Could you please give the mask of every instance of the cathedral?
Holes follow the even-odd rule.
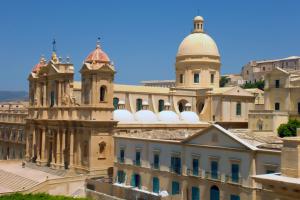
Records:
[[[114,84],[114,77],[117,69],[103,49],[98,41],[94,50],[86,57],[80,70],[81,76],[81,82],[74,81],[75,68],[68,58],[63,62],[53,50],[50,61],[42,58],[29,74],[29,97],[28,116],[25,127],[27,135],[26,140],[26,160],[40,166],[46,166],[56,169],[66,169],[72,172],[94,174],[102,174],[108,172],[112,169],[114,160],[114,135],[122,133],[127,134],[134,132],[146,133],[150,131],[165,132],[165,138],[168,132],[175,135],[174,130],[188,130],[188,134],[206,128],[212,123],[216,123],[226,127],[238,128],[247,126],[248,120],[248,111],[255,108],[255,96],[252,92],[237,86],[219,88],[221,57],[217,46],[213,39],[204,31],[204,19],[200,16],[196,16],[193,21],[193,31],[180,43],[176,57],[175,69],[176,75],[175,87],[155,87],[135,85]]]

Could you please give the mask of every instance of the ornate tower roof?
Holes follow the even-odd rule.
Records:
[[[33,73],[37,73],[42,67],[46,65],[46,58],[45,60],[44,56],[41,56],[39,63],[35,65],[33,69],[32,70]]]
[[[108,56],[101,48],[99,39],[98,39],[96,47],[97,48],[93,51],[86,57],[85,62],[92,63],[106,63],[110,62],[110,60]]]

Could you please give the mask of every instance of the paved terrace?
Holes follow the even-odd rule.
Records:
[[[48,179],[53,179],[61,177],[56,175],[55,175],[35,169],[29,168],[28,167],[22,168],[21,163],[21,161],[0,161],[0,194],[3,193],[10,192],[14,192],[30,188]]]

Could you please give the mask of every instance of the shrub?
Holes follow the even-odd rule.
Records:
[[[0,200],[76,200],[89,200],[85,198],[76,198],[64,196],[54,196],[44,193],[31,194],[27,194],[13,193],[15,194],[3,195],[5,196],[0,196]]]
[[[279,137],[287,137],[296,136],[297,130],[297,128],[300,128],[300,121],[299,121],[295,119],[289,119],[288,123],[286,124],[281,124],[278,128],[277,130]]]

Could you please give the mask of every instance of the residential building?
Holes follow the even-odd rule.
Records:
[[[242,76],[245,81],[246,82],[250,83],[254,83],[261,80],[264,80],[267,73],[272,71],[273,69],[278,68],[284,69],[286,71],[295,71],[300,70],[300,57],[298,56],[291,56],[289,57],[280,59],[268,60],[252,61],[243,66],[241,73]]]

